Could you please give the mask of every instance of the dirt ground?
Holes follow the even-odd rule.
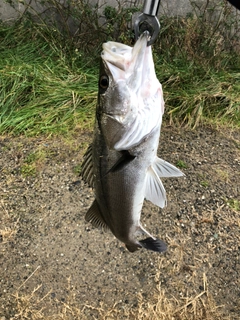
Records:
[[[93,191],[82,182],[79,176],[79,172],[83,154],[91,138],[91,133],[80,133],[74,138],[52,138],[0,137],[0,319],[40,319],[59,314],[64,305],[67,312],[72,313],[69,319],[102,318],[95,308],[109,308],[114,305],[120,313],[129,308],[137,310],[140,298],[145,302],[153,303],[159,291],[164,292],[166,298],[175,300],[179,306],[190,297],[203,297],[207,291],[221,311],[222,319],[240,319],[240,151],[240,130],[203,128],[193,131],[177,130],[165,125],[162,130],[158,156],[180,167],[187,176],[183,178],[167,179],[163,181],[168,197],[168,206],[161,210],[146,200],[142,211],[142,222],[148,231],[157,236],[168,244],[168,251],[162,255],[142,249],[134,253],[129,253],[121,243],[111,234],[93,228],[84,220],[84,216],[94,198]],[[77,317],[74,313],[78,307],[82,314]],[[63,319],[59,316],[53,319]]]

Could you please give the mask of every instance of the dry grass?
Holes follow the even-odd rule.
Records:
[[[167,261],[163,258],[159,258],[157,270],[160,270],[155,276],[156,287],[153,292],[151,300],[146,301],[141,293],[138,294],[138,302],[137,306],[133,306],[129,305],[124,308],[119,302],[112,305],[108,305],[101,303],[96,307],[89,305],[81,305],[77,296],[77,291],[69,278],[66,287],[69,292],[68,300],[64,301],[60,301],[54,298],[53,309],[56,310],[56,304],[59,312],[49,315],[50,309],[46,306],[51,298],[51,290],[41,298],[39,292],[43,285],[38,285],[33,291],[27,294],[25,288],[28,282],[38,271],[42,267],[38,266],[32,273],[20,286],[12,296],[11,300],[14,315],[10,320],[23,320],[27,319],[36,320],[56,320],[61,319],[65,320],[80,319],[78,320],[93,319],[112,320],[116,319],[145,320],[151,320],[155,319],[162,320],[215,320],[219,319],[224,320],[230,320],[231,316],[223,316],[221,311],[224,306],[217,306],[208,289],[208,282],[205,272],[202,276],[202,289],[200,293],[193,296],[183,294],[180,300],[177,296],[169,296],[165,290],[160,287],[161,272],[173,261]],[[173,271],[175,273],[179,271],[183,264],[183,254],[182,249],[186,242],[179,244],[172,242],[170,246],[175,247],[175,253],[176,259]],[[188,266],[189,270],[192,274],[191,281],[194,281],[194,277],[196,276],[195,267]]]
[[[46,319],[44,320],[57,319],[69,320],[76,319],[100,319],[104,320],[123,319],[127,319],[150,320],[154,319],[165,320],[213,320],[218,319],[227,320],[231,317],[223,317],[221,311],[222,306],[217,306],[214,301],[208,290],[207,277],[203,273],[202,284],[203,289],[197,296],[183,296],[181,300],[173,296],[169,298],[165,291],[159,286],[156,287],[152,297],[152,301],[145,301],[144,297],[140,294],[138,296],[138,307],[133,307],[129,306],[124,308],[116,303],[111,306],[102,303],[97,308],[90,305],[79,306],[79,302],[76,298],[76,291],[72,287],[70,278],[68,284],[68,288],[71,292],[67,302],[55,301],[58,306],[58,312],[48,316],[48,311],[45,307],[46,300],[51,296],[51,291],[41,298],[38,297],[38,292],[41,288],[41,285],[37,286],[30,294],[22,294],[21,289],[25,286],[27,282],[37,271],[39,266],[18,289],[12,297],[12,307],[14,311],[14,315],[10,320],[23,320],[28,319],[37,320]],[[160,260],[160,267],[163,260]]]
[[[7,242],[12,240],[16,234],[17,233],[19,220],[15,221],[14,222],[4,203],[4,200],[1,200],[0,203],[0,245],[3,245]]]

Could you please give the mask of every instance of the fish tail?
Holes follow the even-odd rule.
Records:
[[[143,240],[140,240],[135,243],[129,244],[125,244],[127,249],[131,252],[135,252],[136,251],[140,248],[144,248],[152,251],[159,252],[165,252],[167,249],[167,245],[161,240],[156,238],[150,237],[147,238]]]
[[[153,251],[158,252],[165,252],[167,250],[167,246],[162,240],[155,238],[157,239],[151,238],[153,237],[149,237],[143,240],[140,240],[139,242],[143,248]]]

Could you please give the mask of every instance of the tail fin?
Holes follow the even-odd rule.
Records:
[[[143,248],[157,252],[164,252],[167,250],[167,246],[162,240],[158,239],[155,239],[150,237],[139,241],[141,245]]]

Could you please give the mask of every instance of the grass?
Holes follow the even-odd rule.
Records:
[[[166,60],[166,57],[155,54],[155,64],[157,76],[162,84],[166,106],[166,114],[171,123],[188,126],[193,128],[199,125],[202,121],[216,122],[240,127],[240,121],[240,60],[236,61],[236,67],[234,68],[231,66],[220,68],[216,66],[208,65],[204,66],[204,60],[200,62],[196,61],[189,61],[188,59]]]
[[[179,17],[171,18],[163,16],[161,20],[162,27],[160,36],[155,45],[155,66],[158,77],[162,83],[167,108],[166,112],[169,120],[173,123],[195,127],[203,121],[232,125],[240,127],[240,82],[239,35],[240,27],[238,14],[232,15],[231,7],[228,6],[226,2],[219,3],[215,3],[206,2],[203,6],[198,6],[196,2],[190,1],[193,9],[192,13],[184,18]]]
[[[236,199],[229,199],[227,202],[227,203],[232,209],[236,211],[240,211],[240,201]]]
[[[46,42],[44,31],[40,28],[34,28],[29,32],[27,25],[21,25],[16,28],[10,27],[2,28],[0,33],[1,37],[0,52],[1,56],[0,63],[0,70],[1,74],[0,83],[0,95],[1,99],[0,106],[0,133],[10,132],[13,134],[28,134],[28,135],[65,133],[72,129],[83,128],[92,124],[92,116],[96,101],[97,91],[97,73],[88,66],[84,65],[82,60],[78,51],[74,50],[69,58],[67,53],[62,52],[61,45],[53,42],[53,38]],[[26,42],[24,38],[30,39]]]
[[[1,211],[0,218],[0,244],[2,245],[9,241],[10,241],[14,238],[17,233],[19,226],[19,220],[15,221],[12,221],[12,219],[11,215],[7,209],[5,203],[3,199],[1,199],[0,202],[0,213]]]
[[[146,302],[142,295],[138,293],[138,306],[122,308],[116,303],[112,305],[106,305],[102,304],[98,307],[87,305],[81,306],[76,299],[76,293],[69,278],[67,285],[69,296],[65,302],[56,300],[58,307],[58,313],[47,316],[45,310],[46,301],[51,295],[51,290],[42,298],[38,298],[38,291],[41,290],[42,285],[37,286],[33,291],[28,294],[24,294],[20,291],[27,283],[30,278],[33,277],[40,267],[39,265],[28,278],[23,283],[13,295],[11,301],[11,307],[14,312],[14,319],[30,319],[34,320],[63,319],[67,320],[76,319],[86,320],[90,318],[110,320],[111,319],[143,319],[150,320],[154,319],[165,320],[206,320],[221,319],[230,320],[230,317],[222,317],[221,308],[216,306],[213,299],[209,293],[208,289],[207,276],[203,274],[202,290],[198,295],[194,296],[183,297],[182,302],[173,297],[168,299],[164,290],[160,287],[156,287],[151,302]]]
[[[36,135],[43,134],[60,134],[92,127],[97,96],[98,64],[102,42],[112,38],[109,32],[104,37],[100,34],[99,42],[94,37],[95,45],[91,44],[91,54],[89,54],[89,46],[83,44],[80,51],[79,47],[80,37],[75,44],[73,39],[68,39],[64,33],[60,33],[56,28],[34,23],[28,18],[12,26],[0,25],[0,102],[0,133]],[[166,104],[165,118],[172,123],[184,126],[195,127],[202,122],[220,123],[240,127],[240,58],[239,53],[219,45],[218,40],[223,40],[216,30],[213,34],[215,41],[207,42],[207,27],[203,34],[199,34],[200,19],[194,19],[190,17],[183,20],[166,19],[162,22],[164,27],[158,40],[154,46],[154,57],[157,76],[163,85],[164,97]],[[129,40],[127,28],[125,38],[121,30],[121,38]],[[173,43],[177,43],[181,49],[177,50]],[[195,43],[196,51],[192,51]]]
[[[184,169],[188,168],[187,167],[187,164],[182,160],[178,160],[176,164],[177,166],[178,167]]]
[[[236,79],[240,77],[240,73],[236,74],[227,72],[220,74],[211,71],[211,73],[207,79],[203,79],[200,77],[196,81],[192,82],[191,74],[186,75],[187,79],[184,79],[185,75],[184,74],[180,75],[178,81],[185,83],[186,87],[178,86],[175,91],[173,88],[165,90],[165,97],[169,112],[167,112],[172,123],[176,123],[182,125],[187,125],[194,128],[200,124],[203,120],[207,121],[210,120],[224,124],[232,124],[236,126],[240,126],[240,99],[237,92],[240,92],[239,82],[237,84]],[[163,83],[164,88],[168,83]]]
[[[201,182],[200,180],[200,185],[206,188],[209,187],[209,182],[206,180],[202,180]]]

